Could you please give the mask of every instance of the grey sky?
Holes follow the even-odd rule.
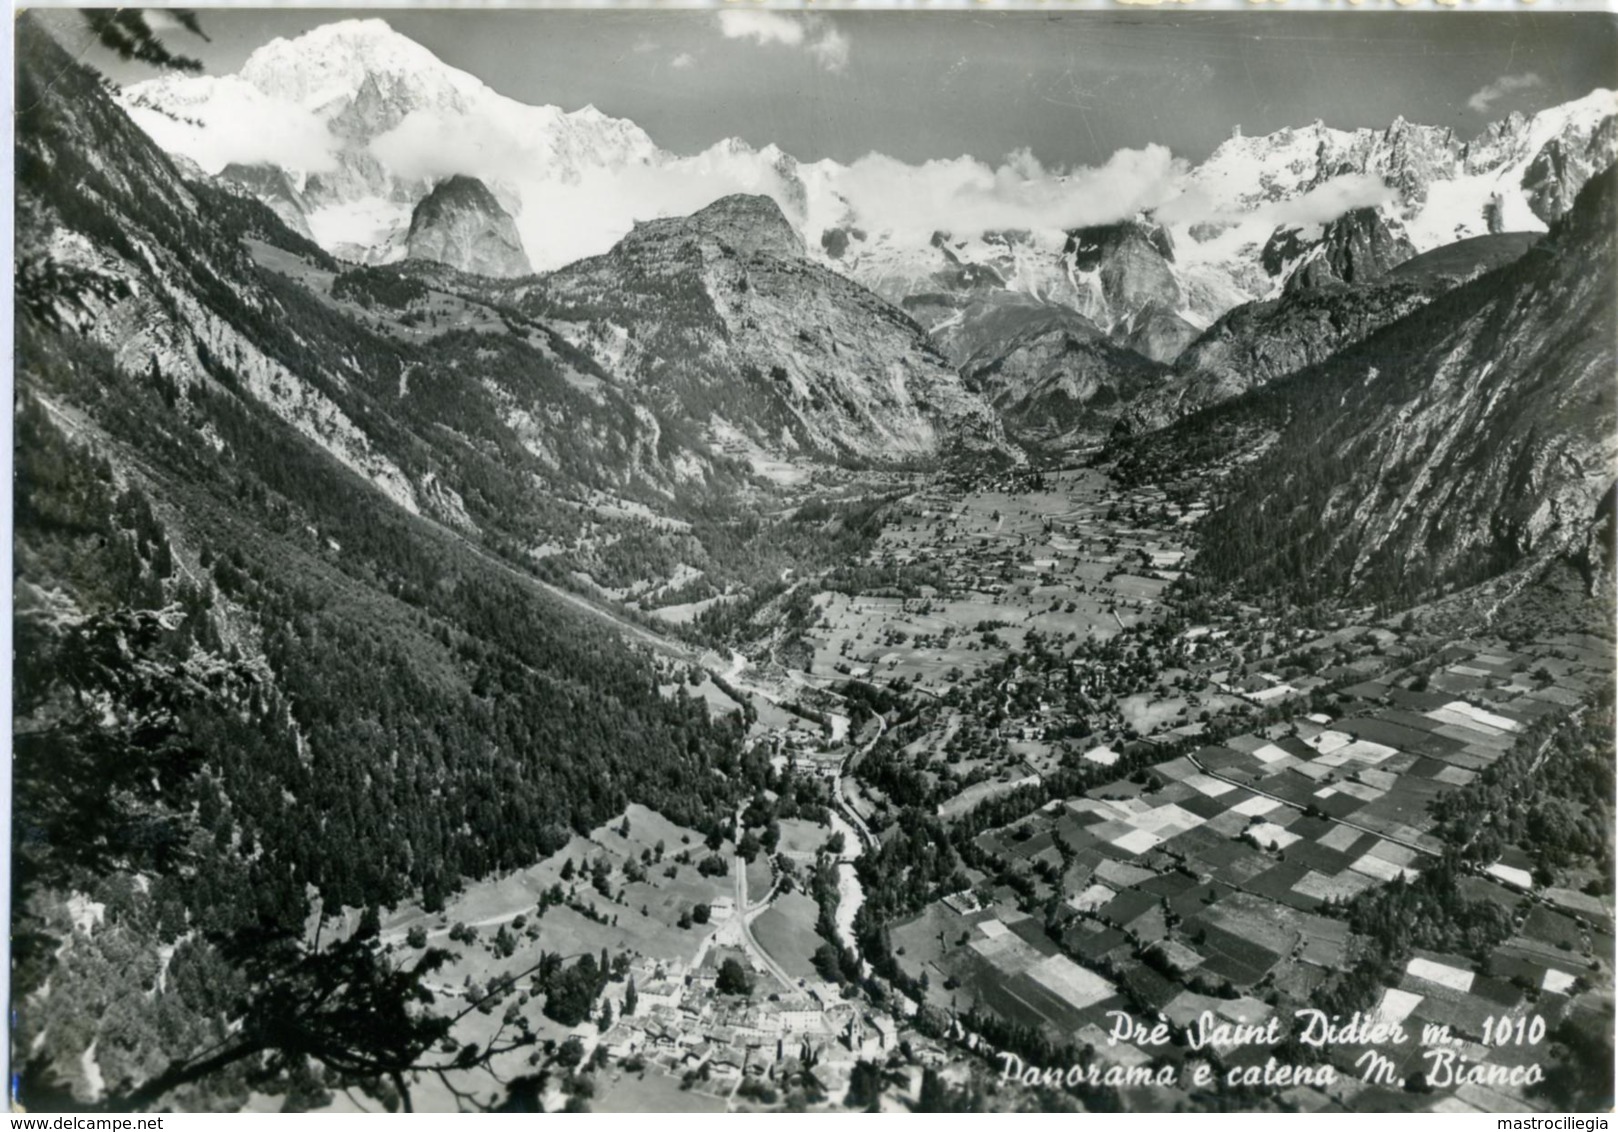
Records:
[[[1465,138],[1512,110],[1530,111],[1618,83],[1618,26],[1608,14],[1413,12],[1383,13],[1121,12],[833,12],[807,17],[776,11],[771,18],[794,23],[733,27],[729,38],[716,11],[205,10],[201,17],[214,42],[204,44],[178,29],[166,33],[173,47],[200,57],[214,74],[233,72],[257,45],[336,19],[378,15],[443,58],[513,98],[572,109],[592,103],[606,113],[633,119],[667,150],[691,154],[728,135],[779,146],[803,160],[854,158],[875,150],[910,162],[968,154],[991,161],[1025,146],[1048,165],[1095,164],[1118,148],[1161,142],[1183,157],[1198,161],[1238,123],[1250,134],[1323,119],[1335,127],[1383,126],[1396,117],[1452,126]],[[86,58],[124,81],[151,76],[91,49]],[[53,13],[53,22],[76,49],[83,37],[68,13]]]

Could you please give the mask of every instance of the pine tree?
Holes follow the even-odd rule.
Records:
[[[160,68],[191,73],[201,72],[202,66],[198,60],[172,53],[156,35],[140,9],[91,9],[81,13],[89,28],[103,46],[126,60],[137,60]],[[167,13],[190,31],[206,40],[195,14],[189,10],[175,9]]]

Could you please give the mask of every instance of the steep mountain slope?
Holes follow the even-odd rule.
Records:
[[[962,319],[983,323],[985,310],[1003,305],[1015,312],[1037,304],[1063,307],[1156,360],[1168,360],[1208,322],[1208,312],[1223,310],[1246,299],[1245,292],[1217,285],[1203,286],[1184,280],[1175,265],[1172,241],[1163,227],[1140,219],[1064,232],[996,232],[976,238],[934,233],[924,249],[911,246],[890,233],[869,234],[856,227],[827,229],[821,236],[821,251],[837,269],[904,307],[935,334],[948,353]]]
[[[1408,604],[1445,586],[1477,581],[1517,565],[1564,555],[1588,571],[1610,571],[1610,534],[1599,535],[1615,484],[1615,337],[1618,333],[1618,282],[1613,253],[1618,201],[1618,171],[1609,169],[1588,183],[1573,208],[1522,258],[1450,291],[1349,349],[1263,389],[1196,415],[1139,444],[1123,466],[1240,467],[1232,491],[1205,527],[1199,567],[1210,577],[1261,589],[1281,589],[1301,599],[1342,594]]]
[[[1128,405],[1162,381],[1164,368],[1130,349],[1116,345],[1092,326],[1088,332],[1071,324],[1028,330],[999,344],[990,360],[962,367],[970,387],[979,390],[1000,414],[1009,435],[1025,444],[1061,449],[1093,443],[1107,436]]]
[[[1249,210],[1257,215],[1266,207],[1302,200],[1335,180],[1358,177],[1362,184],[1385,183],[1393,196],[1380,207],[1404,226],[1414,250],[1425,251],[1455,240],[1491,232],[1540,230],[1557,218],[1588,177],[1611,162],[1615,154],[1614,93],[1599,91],[1528,117],[1518,114],[1494,124],[1469,143],[1447,128],[1397,120],[1384,130],[1337,131],[1319,123],[1262,137],[1232,136],[1189,176],[1203,201],[1221,210]],[[1530,171],[1543,156],[1553,152],[1577,153],[1579,158],[1556,167],[1567,181],[1558,181],[1559,193],[1536,192]],[[1211,239],[1197,244],[1229,242],[1231,231],[1207,232]]]
[[[1372,282],[1356,285],[1332,281],[1315,286],[1289,286],[1281,297],[1232,309],[1178,356],[1168,377],[1129,406],[1123,418],[1131,430],[1144,431],[1161,427],[1196,410],[1259,387],[1327,359],[1456,286],[1519,257],[1539,238],[1535,233],[1520,233],[1477,237],[1405,260],[1386,272],[1371,272]],[[1350,274],[1365,275],[1364,266],[1352,269]]]
[[[370,309],[334,295],[336,264],[255,201],[190,183],[28,15],[18,21],[16,677],[12,1029],[16,1097],[30,1107],[240,1108],[255,1093],[305,1107],[350,1084],[395,1099],[341,1043],[394,1040],[424,999],[396,964],[361,946],[334,982],[331,955],[306,946],[311,915],[389,906],[416,892],[434,909],[467,878],[528,864],[637,798],[696,823],[727,812],[763,769],[744,760],[736,726],[710,720],[702,701],[660,695],[653,665],[515,567],[541,539],[571,537],[585,523],[545,488],[590,473],[606,443],[615,467],[642,426],[586,360],[540,328],[484,311],[486,325],[441,334],[430,348],[365,312],[402,296],[370,283]],[[547,466],[501,418],[503,407],[528,413],[558,467]]]
[[[1178,357],[1187,345],[1199,336],[1198,327],[1176,312],[1148,303],[1113,328],[1113,336],[1131,351],[1158,362],[1168,362]]]
[[[406,240],[408,258],[431,260],[464,272],[495,277],[523,276],[533,273],[512,220],[487,187],[475,178],[456,175],[442,181],[414,207]]]
[[[609,252],[508,291],[518,308],[555,326],[615,377],[698,428],[716,447],[750,459],[761,470],[807,457],[828,456],[871,462],[929,460],[961,446],[989,451],[1000,445],[998,426],[988,406],[967,390],[913,321],[880,298],[804,257],[802,241],[769,197],[735,195],[688,217],[646,222]]]
[[[1180,355],[1170,378],[1129,407],[1126,418],[1136,431],[1159,427],[1207,405],[1233,397],[1324,360],[1430,300],[1433,292],[1412,282],[1354,288],[1342,287],[1307,291],[1239,307],[1227,314]]]
[[[285,170],[273,165],[261,163],[248,165],[230,162],[218,173],[216,180],[221,186],[264,203],[294,232],[311,240],[315,237],[307,224],[308,205],[302,194]]]

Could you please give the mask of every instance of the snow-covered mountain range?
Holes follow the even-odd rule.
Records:
[[[970,353],[973,341],[949,347],[950,332],[1003,305],[1060,305],[1160,361],[1169,358],[1222,313],[1245,302],[1277,294],[1299,267],[1325,259],[1340,273],[1343,233],[1376,252],[1378,266],[1467,237],[1499,231],[1540,231],[1565,211],[1584,181],[1618,155],[1618,95],[1604,89],[1529,117],[1514,114],[1469,141],[1444,128],[1396,121],[1385,129],[1337,130],[1320,123],[1252,138],[1236,133],[1192,167],[1159,146],[1121,151],[1098,169],[1050,171],[1024,153],[995,168],[970,157],[908,165],[876,154],[855,161],[802,163],[776,148],[727,139],[692,157],[668,153],[635,124],[588,107],[572,112],[508,99],[376,19],[337,22],[257,49],[235,76],[167,77],[130,86],[123,95],[124,108],[165,150],[263,200],[332,253],[363,263],[403,258],[413,209],[437,183],[456,174],[479,178],[512,215],[530,264],[544,272],[608,250],[639,221],[691,213],[729,194],[764,194],[775,199],[813,257],[909,309],[953,353]],[[1355,223],[1332,226],[1352,211]]]

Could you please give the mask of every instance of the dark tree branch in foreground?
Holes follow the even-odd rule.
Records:
[[[319,952],[305,953],[294,941],[235,941],[242,967],[256,989],[241,1007],[241,1028],[226,1047],[182,1060],[121,1098],[113,1108],[148,1109],[172,1091],[237,1065],[260,1059],[250,1070],[254,1078],[272,1079],[312,1060],[374,1092],[381,1082],[391,1082],[404,1109],[412,1110],[407,1078],[411,1073],[433,1073],[448,1085],[446,1073],[486,1067],[494,1057],[535,1043],[524,1025],[515,1036],[507,1036],[504,1024],[482,1045],[470,1043],[436,1058],[457,1023],[504,989],[492,990],[454,1014],[429,1014],[436,996],[424,983],[450,956],[450,952],[431,948],[410,965],[390,966],[373,931],[363,930]],[[511,983],[537,970],[537,963],[512,978]]]
[[[80,13],[101,45],[126,60],[135,60],[160,68],[192,73],[200,72],[203,66],[198,60],[171,52],[154,31],[142,10],[129,8],[111,9],[85,9]],[[202,31],[195,12],[176,8],[168,12],[180,25],[207,42],[208,38]]]

